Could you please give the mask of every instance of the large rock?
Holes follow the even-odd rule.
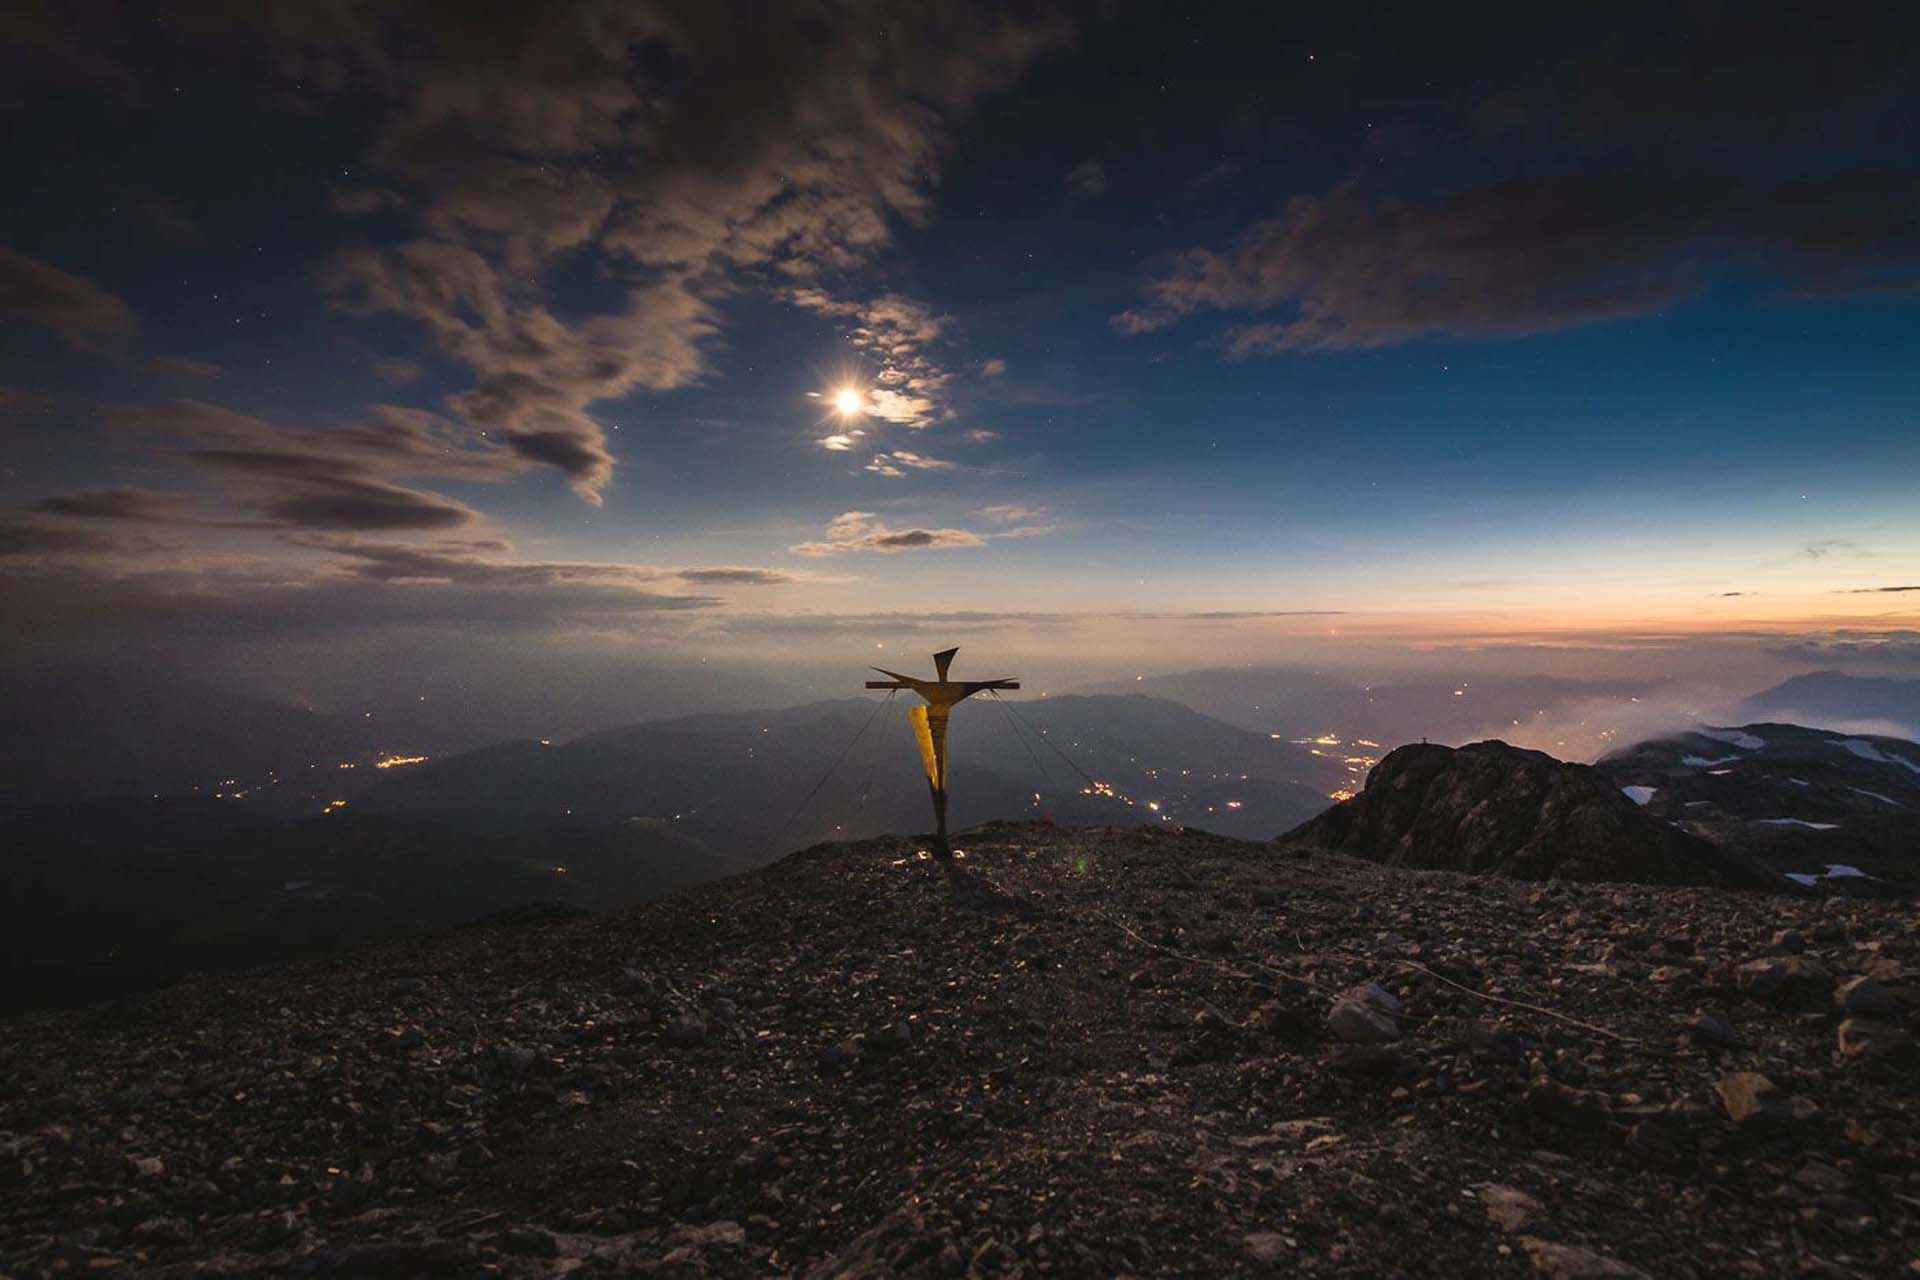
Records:
[[[1362,792],[1281,837],[1283,843],[1337,850],[1396,866],[1501,873],[1524,879],[1550,878],[1761,887],[1775,879],[1646,813],[1592,766],[1561,762],[1546,754],[1491,740],[1457,748],[1422,743],[1395,749],[1374,767]]]
[[[1892,1056],[1908,1047],[1912,1041],[1911,1033],[1902,1028],[1865,1018],[1849,1018],[1842,1022],[1837,1030],[1838,1048],[1843,1060],[1868,1060]]]
[[[1369,1045],[1386,1043],[1398,1039],[1401,1033],[1396,1017],[1401,1008],[1401,1001],[1382,987],[1371,983],[1343,994],[1335,1001],[1328,1015],[1328,1028],[1339,1038],[1353,1044]]]
[[[1891,990],[1868,976],[1857,976],[1840,985],[1835,992],[1835,1002],[1842,1011],[1851,1015],[1886,1018],[1898,1018],[1904,1011],[1901,1003]]]
[[[1752,1072],[1738,1072],[1722,1078],[1716,1087],[1728,1116],[1737,1124],[1784,1120],[1789,1112],[1774,1082],[1764,1075]]]
[[[1737,971],[1738,984],[1742,992],[1758,1000],[1816,1008],[1823,1006],[1834,989],[1833,975],[1820,960],[1812,955],[1795,954],[1779,957],[1766,957],[1745,963]]]

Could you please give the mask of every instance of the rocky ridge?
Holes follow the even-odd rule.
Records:
[[[1543,753],[1492,740],[1455,748],[1425,743],[1397,747],[1371,769],[1364,790],[1280,837],[1283,844],[1339,851],[1400,867],[1499,873],[1517,878],[1711,885],[1746,888],[1790,888],[1786,881],[1642,811],[1610,777],[1591,766],[1561,761]]]
[[[1920,885],[1920,744],[1895,738],[1838,732],[1780,723],[1755,723],[1734,727],[1705,727],[1640,742],[1603,757],[1595,767],[1640,803],[1649,816],[1669,823],[1759,865],[1831,892],[1903,894]]]
[[[469,928],[280,970],[192,981],[123,1006],[17,1019],[0,1038],[0,1275],[1104,1275],[1595,1276],[1888,1275],[1919,1265],[1920,1135],[1913,1124],[1919,916],[1909,903],[1466,877],[1171,831],[994,825],[970,833],[958,874],[946,877],[906,839],[818,846],[765,868],[614,916]]]

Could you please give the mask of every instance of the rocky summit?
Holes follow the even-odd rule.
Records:
[[[1283,843],[1340,851],[1402,867],[1500,873],[1518,878],[1714,885],[1725,887],[1788,888],[1788,882],[1713,844],[1648,815],[1602,771],[1496,741],[1484,741],[1457,748],[1423,743],[1394,749],[1369,772],[1364,790],[1282,836]]]
[[[1920,917],[1911,903],[1464,876],[1175,831],[993,825],[970,832],[952,873],[903,838],[817,846],[763,869],[608,917],[533,916],[248,975],[196,979],[121,1005],[13,1020],[0,1038],[0,1274],[107,1275],[1203,1276],[1890,1276],[1920,1266],[1920,1071],[1914,1052]]]

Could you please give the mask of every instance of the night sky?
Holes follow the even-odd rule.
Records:
[[[1167,665],[1339,633],[1523,643],[1641,633],[1791,635],[1808,645],[1913,647],[1920,602],[1920,11],[1910,5],[1397,6],[598,3],[386,5],[12,5],[0,19],[0,101],[10,120],[0,210],[0,630],[9,656],[245,642],[264,652],[510,635],[527,647],[604,635],[666,653],[927,651],[924,617],[1005,651],[1139,648]]]

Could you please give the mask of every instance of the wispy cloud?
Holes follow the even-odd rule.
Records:
[[[870,386],[864,389],[865,413],[884,422],[920,429],[951,415],[943,397],[954,376],[928,352],[946,331],[947,321],[922,302],[892,292],[859,302],[840,299],[815,286],[792,288],[785,295],[793,305],[846,321],[848,340],[875,363]]]
[[[793,553],[808,556],[826,556],[858,551],[871,551],[887,553],[943,548],[984,546],[986,539],[978,533],[958,528],[889,528],[872,512],[850,511],[837,516],[828,525],[825,540],[801,543],[789,548]]]
[[[157,357],[148,361],[145,366],[146,371],[157,376],[173,378],[202,379],[219,378],[225,371],[222,365],[210,362],[180,357]]]
[[[904,477],[909,471],[946,471],[955,469],[955,463],[922,454],[903,450],[877,453],[865,466],[866,471],[896,478]]]
[[[873,512],[849,511],[835,517],[829,524],[824,540],[800,543],[789,549],[796,554],[811,556],[827,556],[859,551],[890,553],[929,549],[976,547],[984,545],[990,540],[1039,536],[1053,532],[1051,526],[1019,526],[997,530],[979,531],[957,528],[891,528]]]
[[[1072,168],[1062,179],[1062,185],[1074,194],[1082,196],[1096,196],[1105,192],[1110,184],[1106,167],[1097,160],[1089,159]]]
[[[0,248],[0,315],[50,329],[73,346],[89,350],[134,328],[133,313],[122,300],[85,278],[14,251]]]

